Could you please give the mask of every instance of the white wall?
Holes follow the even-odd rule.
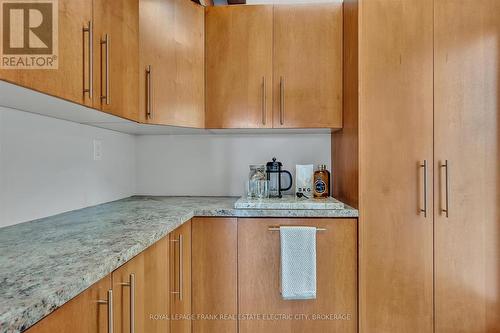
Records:
[[[265,163],[275,156],[284,164],[284,168],[295,174],[295,164],[318,164],[323,163],[330,166],[331,147],[330,134],[272,134],[244,135],[233,134],[223,135],[137,136],[137,149],[137,194],[161,195],[238,196],[244,192],[244,183],[248,176],[249,164]]]
[[[0,107],[0,227],[6,226],[123,198],[136,194],[156,195],[237,196],[243,193],[249,164],[265,163],[275,156],[294,174],[296,164],[330,164],[330,134],[221,134],[199,135],[159,135],[135,136]],[[93,139],[99,139],[103,145],[103,160],[93,161]]]
[[[135,193],[135,137],[129,135],[79,124],[0,107],[0,227],[9,225],[127,197]],[[93,161],[93,139],[101,139],[103,146],[103,155],[100,161]]]

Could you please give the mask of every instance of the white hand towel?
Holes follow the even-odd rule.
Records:
[[[316,299],[316,227],[297,227],[293,226],[287,227],[280,227],[281,253],[281,289],[283,300],[297,300]]]

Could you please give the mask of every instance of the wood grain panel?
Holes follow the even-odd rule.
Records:
[[[107,300],[107,293],[111,286],[111,277],[107,276],[93,285],[70,301],[36,324],[26,331],[28,333],[48,333],[61,332],[84,333],[92,332],[101,333],[107,332],[108,319],[107,304],[97,304],[97,300]]]
[[[323,3],[325,4],[274,5],[274,36],[273,81],[273,128],[342,128],[342,3]],[[280,78],[283,78],[283,97],[280,92]],[[282,97],[283,101],[282,110],[280,106]]]
[[[193,322],[193,333],[236,333],[238,329],[237,322],[234,317],[238,315],[237,254],[237,220],[233,218],[194,218],[192,222],[192,276],[193,314],[198,315],[203,315],[205,319],[202,318]],[[214,317],[210,321],[209,316],[222,315],[232,316],[225,319]]]
[[[169,236],[166,236],[154,244],[144,251],[144,333],[168,333],[170,328],[170,322],[164,318],[170,314],[170,308],[169,299],[170,295],[169,284]]]
[[[173,231],[170,235],[170,292],[180,292],[182,287],[182,300],[180,294],[170,294],[171,319],[170,324],[171,331],[177,333],[187,333],[191,332],[192,322],[187,318],[191,313],[192,307],[191,278],[191,222],[186,222],[180,227]],[[182,235],[182,244],[179,241]],[[179,247],[182,245],[182,249]],[[182,284],[180,281],[182,278]]]
[[[370,0],[360,3],[359,78],[360,102],[359,106],[360,164],[360,332],[370,333],[403,332],[427,333],[433,331],[433,253],[432,182],[433,136],[433,0],[407,1]],[[427,191],[428,213],[426,218],[420,211],[423,206],[423,171],[420,165],[426,159],[429,165]]]
[[[435,332],[441,333],[472,332],[500,332],[500,124],[500,19],[500,2],[493,0],[470,0],[458,1],[444,0],[435,2],[435,107],[434,116],[435,124],[435,276]],[[449,217],[441,210],[446,208],[445,168],[439,167],[449,160]]]
[[[139,24],[139,7],[138,0],[111,1],[105,0],[93,0],[94,34],[94,85],[95,89],[94,107],[115,115],[135,121],[139,121],[139,87],[138,83],[139,77],[139,48],[138,36]],[[106,77],[105,73],[106,67],[105,46],[100,44],[106,33],[110,38],[109,61],[109,71],[110,75],[109,82],[110,104],[106,105],[105,101],[99,97],[106,94],[105,89]]]
[[[175,98],[175,81],[170,79],[175,70],[175,43],[174,39],[175,25],[175,8],[176,0],[139,0],[139,31],[140,53],[139,80],[139,121],[155,123],[154,122],[165,117],[165,114],[172,110],[172,102]],[[147,83],[146,70],[148,66],[151,66],[152,78],[152,119],[146,119],[147,107]]]
[[[140,85],[140,121],[148,123],[202,128],[204,124],[204,90],[205,86],[204,73],[204,8],[188,0],[140,0]],[[151,118],[146,117],[147,100],[146,70],[147,66],[151,66],[152,96],[152,111]]]
[[[83,35],[82,30],[92,19],[92,0],[86,0],[76,1],[74,0],[58,0],[59,13],[58,20],[58,42],[59,46],[58,55],[58,69],[54,70],[40,69],[20,70],[22,69],[0,69],[0,79],[42,92],[47,94],[85,105],[92,106],[92,101],[87,94],[83,94],[84,86],[88,87],[89,78],[88,71],[89,60],[88,55],[88,34]]]
[[[358,0],[344,0],[343,17],[343,103],[343,125],[341,130],[332,133],[332,169],[334,170],[335,180],[333,183],[333,196],[345,203],[357,208],[359,200],[359,160],[358,99],[358,86],[359,82],[358,77],[358,12]]]
[[[262,333],[287,332],[301,333],[322,332],[357,332],[357,221],[352,219],[295,219],[238,219],[238,261],[239,313],[268,315],[279,314],[292,315],[292,319],[270,320],[261,319],[241,320],[239,324],[239,332],[244,333],[258,332]],[[268,231],[268,227],[277,225],[300,225],[321,227],[328,229],[317,234],[317,296],[316,300],[298,301],[285,301],[280,297],[280,233]],[[314,315],[329,315],[331,314],[344,315],[344,317],[326,317],[322,320],[314,320]],[[307,314],[308,318],[299,316]]]
[[[208,7],[206,13],[206,128],[251,128],[272,127],[272,50],[273,40],[272,29],[273,15],[272,6],[237,6]],[[265,87],[262,80],[266,81]]]
[[[144,303],[145,298],[144,251],[117,269],[112,274],[113,298],[114,313],[113,311],[114,332],[122,333],[126,333],[130,332],[130,318],[132,314],[135,319],[135,332],[140,333],[144,333],[144,324],[145,320]],[[129,283],[131,274],[135,274],[135,306],[134,313],[132,313],[130,304],[131,287],[122,284]]]

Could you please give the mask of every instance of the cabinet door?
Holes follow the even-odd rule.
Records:
[[[236,333],[238,330],[236,317],[238,313],[237,286],[237,220],[233,218],[194,218],[192,226],[192,277],[193,313],[208,316],[225,314],[226,318],[216,317],[210,318],[203,318],[193,321],[193,333],[208,333],[212,332],[223,333]]]
[[[472,0],[456,1],[435,1],[435,108],[434,113],[435,125],[435,191],[435,333],[476,332],[500,332],[500,294],[498,290],[500,278],[500,119],[499,85],[500,79],[499,58],[500,24],[500,2],[493,0]]]
[[[93,0],[94,34],[94,107],[100,109],[105,112],[136,121],[138,120],[138,98],[139,92],[138,81],[139,77],[138,66],[138,20],[138,0],[111,1],[107,0]]]
[[[161,124],[194,127],[204,127],[204,7],[187,0],[140,0],[140,111],[140,117],[141,121],[153,124]]]
[[[249,128],[272,127],[272,47],[273,43],[272,22],[273,15],[272,6],[244,6],[207,7],[206,18],[206,128]]]
[[[283,314],[292,315],[291,319],[272,320],[264,319],[240,320],[239,325],[239,333],[265,333],[284,332],[311,333],[334,332],[357,332],[357,221],[353,219],[238,219],[238,264],[239,312],[243,314],[257,314],[268,315]],[[287,301],[283,300],[280,294],[280,231],[269,231],[269,226],[294,225],[314,226],[327,229],[317,234],[317,298],[313,300]],[[322,319],[314,319],[313,315],[323,315]],[[337,318],[327,315],[338,314]]]
[[[114,317],[114,332],[121,333],[127,333],[132,332],[131,327],[134,327],[136,333],[144,333],[144,320],[145,316],[144,309],[144,252],[138,255],[113,272],[112,274]]]
[[[179,333],[187,333],[191,332],[191,320],[187,317],[191,315],[191,222],[187,222],[180,227],[173,231],[170,235],[170,297],[171,315],[170,328],[172,332]]]
[[[433,0],[405,1],[370,0],[362,3],[360,13],[359,77],[360,81],[359,116],[360,141],[359,146],[360,180],[360,332],[369,333],[404,332],[424,333],[433,331],[433,253],[432,182],[433,134]],[[423,161],[427,160],[427,192],[425,196],[424,175]],[[427,216],[423,213],[425,197],[427,201]]]
[[[169,299],[169,236],[166,236],[144,251],[144,333],[169,333],[169,320],[166,319],[170,312]]]
[[[278,128],[342,128],[342,3],[338,3],[295,5],[274,5],[274,90],[273,127]]]
[[[88,23],[92,21],[92,0],[58,0],[58,69],[0,69],[0,79],[74,102],[91,106],[92,102],[88,94],[84,94],[84,89],[89,87],[89,33],[83,34],[83,29],[88,27]]]
[[[42,320],[27,330],[27,333],[42,333],[65,332],[79,333],[98,332],[107,332],[108,320],[112,316],[108,316],[108,308],[106,304],[102,303],[98,303],[98,301],[107,301],[108,292],[111,288],[111,277],[107,276],[95,284]]]

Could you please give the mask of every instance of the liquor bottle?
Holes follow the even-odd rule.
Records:
[[[326,169],[326,165],[319,165],[319,169],[318,170],[314,172],[314,179],[313,177],[314,185],[314,198],[326,198],[330,196],[330,174],[328,170]]]

